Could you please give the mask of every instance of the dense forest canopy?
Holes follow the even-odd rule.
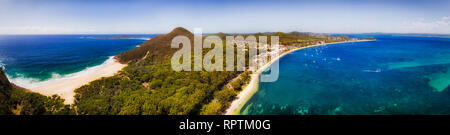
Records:
[[[250,79],[249,72],[245,72],[238,79],[232,80],[243,72],[232,71],[228,72],[209,72],[205,71],[191,72],[184,71],[180,72],[173,71],[170,64],[170,58],[179,48],[170,48],[170,42],[175,36],[182,35],[188,37],[193,45],[193,34],[183,28],[178,27],[168,34],[159,35],[144,43],[138,48],[119,54],[117,58],[122,62],[129,64],[120,73],[112,77],[105,78],[95,81],[76,90],[75,105],[78,114],[106,114],[113,115],[117,114],[132,115],[173,115],[196,114],[221,114],[242,88]],[[314,44],[320,40],[327,40],[338,39],[327,36],[298,33],[289,34],[277,32],[275,33],[258,33],[254,36],[280,36],[280,43],[293,43]],[[219,33],[210,35],[218,36],[223,39],[227,36],[235,36],[240,35],[246,37],[248,34],[232,34]],[[349,37],[339,37],[340,41]],[[204,49],[203,55],[209,50]]]
[[[32,115],[55,114],[100,115],[174,115],[197,114],[222,114],[239,92],[243,89],[250,79],[251,71],[215,71],[211,72],[203,71],[198,71],[194,72],[186,71],[177,72],[172,70],[170,61],[170,57],[180,48],[171,48],[170,44],[173,38],[180,35],[188,37],[193,45],[194,35],[186,29],[179,27],[167,34],[159,35],[147,41],[135,49],[117,55],[116,58],[122,63],[126,63],[129,65],[113,76],[102,78],[76,89],[75,102],[71,105],[63,105],[64,100],[58,96],[54,95],[49,97],[27,91],[11,85],[1,70],[0,79],[0,114],[17,114]],[[316,44],[319,42],[332,42],[348,40],[348,37],[335,37],[318,34],[294,32],[288,33],[277,32],[273,33],[255,33],[254,36],[267,36],[270,44],[270,36],[279,36],[280,44],[299,47]],[[226,36],[241,36],[246,37],[250,34],[232,34],[218,33],[204,36],[204,37],[212,35],[217,36],[223,39],[224,47],[226,46],[225,41]],[[203,55],[204,55],[212,48],[203,49]],[[248,66],[248,59],[246,59],[246,66]],[[245,55],[248,57],[248,50]]]
[[[172,70],[169,57],[178,49],[174,48],[170,48],[170,42],[173,37],[180,35],[186,36],[193,40],[193,34],[183,28],[177,28],[170,33],[158,36],[145,43],[138,48],[117,55],[121,62],[128,62],[128,66],[115,76],[101,79],[93,82],[76,90],[75,105],[79,114],[110,114],[139,115],[137,114],[150,115],[160,114],[169,115],[199,114],[202,106],[210,101],[216,91],[220,90],[227,82],[237,76],[240,72],[209,72],[205,71],[193,72],[184,71],[180,72],[176,72]]]

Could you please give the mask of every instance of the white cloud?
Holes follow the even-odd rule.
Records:
[[[450,16],[443,16],[445,17],[441,17],[439,20],[429,21],[425,21],[424,19],[420,19],[420,20],[403,23],[403,25],[399,27],[399,31],[401,32],[414,33],[433,33],[450,34]]]

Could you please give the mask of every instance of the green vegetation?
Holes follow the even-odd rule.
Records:
[[[11,94],[12,88],[12,87],[9,81],[6,76],[1,67],[0,68],[0,115],[5,114],[11,114],[11,111],[9,110],[10,106],[9,102]]]
[[[237,76],[240,72],[209,72],[205,71],[193,72],[176,72],[172,70],[169,57],[178,49],[171,48],[169,43],[174,36],[183,35],[193,39],[193,34],[182,28],[178,28],[167,34],[161,35],[151,39],[136,49],[128,51],[117,56],[121,62],[127,62],[128,66],[117,75],[95,81],[76,90],[75,102],[74,105],[77,109],[77,114],[104,114],[113,115],[117,114],[130,115],[161,115],[159,114],[170,115],[199,114],[202,106],[211,100],[216,91],[223,87],[228,81]]]
[[[207,115],[222,114],[239,92],[251,80],[249,71],[241,72],[234,71],[230,72],[209,72],[205,71],[185,72],[176,72],[172,70],[170,63],[170,58],[178,49],[170,47],[170,43],[174,36],[183,35],[191,39],[191,44],[193,44],[193,34],[183,28],[178,28],[167,34],[157,36],[144,43],[138,48],[119,54],[116,58],[122,63],[126,63],[129,65],[112,77],[107,77],[94,81],[89,84],[76,89],[75,101],[72,107],[63,104],[64,100],[57,96],[47,97],[36,93],[28,92],[16,88],[12,88],[8,85],[0,85],[0,114],[19,114],[32,115],[55,114],[101,115],[173,115],[202,114]],[[296,32],[288,33],[276,32],[278,33],[256,33],[255,36],[280,36],[280,43],[296,47],[309,45],[324,41],[327,42],[334,42],[350,39],[347,37],[332,37],[324,35],[317,35],[309,33],[300,33]],[[230,34],[219,33],[214,35],[221,37],[223,39]],[[204,49],[203,54],[206,54],[209,49]],[[6,108],[6,111],[2,112],[2,108]],[[248,58],[245,64],[248,66]],[[247,36],[245,33],[239,35]],[[248,53],[246,50],[246,56],[248,57]]]
[[[217,101],[218,100],[213,100],[212,102],[206,105],[204,105],[200,113],[200,115],[220,115],[223,109],[224,108],[225,108],[222,103]]]
[[[204,71],[198,72],[176,72],[172,70],[169,62],[165,61],[161,63],[154,63],[148,56],[145,60],[131,63],[118,75],[95,81],[76,90],[76,101],[74,105],[78,108],[77,112],[80,114],[101,114],[114,115],[118,114],[133,115],[162,115],[160,114],[171,115],[198,114],[202,104],[209,101],[210,97],[212,97],[218,89],[222,87],[229,80],[236,76],[238,72],[208,72]],[[144,86],[145,83],[150,84],[148,88]]]
[[[171,48],[170,45],[172,39],[176,36],[182,35],[190,38],[191,42],[191,45],[193,45],[193,34],[184,28],[178,27],[171,32],[167,34],[157,35],[159,36],[154,37],[150,40],[145,42],[135,49],[127,51],[116,56],[119,58],[120,62],[123,63],[135,62],[143,58],[148,54],[152,54],[153,56],[153,60],[156,61],[161,61],[166,59],[178,50],[179,49]]]
[[[280,32],[276,32],[274,33],[268,33],[262,34],[264,33],[259,33],[255,35],[275,36],[279,36],[279,40],[280,44],[291,46],[301,47],[306,46],[317,44],[322,42],[323,43],[337,42],[342,41],[349,40],[350,38],[346,36],[330,36],[323,34],[306,33],[294,32],[286,33]]]
[[[11,109],[12,113],[18,115],[65,115],[76,114],[71,110],[70,105],[64,105],[64,99],[63,99],[56,95],[54,95],[50,97],[44,96],[40,94],[31,92],[27,92],[23,90],[17,88],[13,88],[10,99]]]
[[[56,95],[50,97],[44,96],[38,93],[28,92],[24,89],[11,84],[7,78],[2,70],[0,68],[0,114],[4,114],[27,115],[65,115],[74,114],[69,105],[64,105],[64,99],[63,99]]]
[[[232,88],[238,91],[240,91],[242,87],[243,83],[243,82],[240,78],[236,80],[231,83]]]
[[[223,95],[223,98],[235,97],[235,92],[227,91],[219,91],[230,80],[236,77],[241,72],[209,72],[205,71],[191,72],[176,72],[172,70],[170,63],[170,57],[177,49],[170,48],[170,42],[172,38],[178,35],[185,35],[193,40],[193,34],[182,28],[178,28],[168,34],[159,36],[145,43],[138,49],[132,50],[119,55],[118,58],[124,62],[129,62],[127,67],[122,70],[119,74],[112,77],[104,78],[93,82],[76,90],[77,95],[75,97],[76,100],[74,105],[77,109],[77,114],[115,114],[136,115],[140,114],[145,115],[157,115],[161,114],[170,115],[199,114],[203,105],[209,103],[215,96]]]
[[[256,36],[255,37],[263,36],[267,36],[267,43],[271,43],[271,36],[278,36],[279,38],[279,43],[283,45],[291,46],[296,47],[300,47],[312,45],[317,44],[323,42],[323,43],[338,42],[343,41],[350,40],[350,38],[346,36],[329,36],[324,34],[320,34],[296,32],[285,33],[283,32],[269,32],[265,33],[255,33],[250,35]],[[218,34],[211,34],[213,35],[221,37],[224,41],[226,38],[224,37],[229,36],[233,36],[240,35],[244,37],[244,38],[248,36],[251,34],[248,34],[233,34],[235,35],[220,33],[216,33]]]
[[[177,28],[169,33],[155,37],[141,45],[141,47],[119,54],[117,58],[123,63],[128,63],[128,66],[117,75],[95,81],[76,90],[75,102],[74,105],[77,109],[77,114],[82,114],[93,115],[97,114],[106,115],[174,115],[197,114],[221,114],[235,97],[250,80],[250,72],[208,72],[204,71],[188,72],[176,72],[172,70],[169,57],[178,50],[175,48],[170,48],[170,43],[174,36],[185,35],[193,41],[193,34],[183,28]],[[323,40],[330,41],[334,39],[329,36],[295,33],[289,34],[279,32],[275,33],[259,33],[255,36],[270,36],[275,35],[280,37],[280,42],[294,44],[304,40],[311,44]],[[219,33],[214,35],[218,36],[224,39],[229,34]],[[204,48],[203,55],[209,50]],[[341,40],[348,39],[343,36]]]
[[[238,77],[229,83],[232,86],[230,87],[225,86],[222,90],[221,90],[214,93],[214,100],[203,106],[203,107],[200,113],[202,115],[218,115],[223,114],[225,110],[229,107],[230,104],[239,92],[244,84],[248,84],[251,78],[250,77],[250,71],[246,71],[243,73]],[[233,86],[233,84],[240,85],[238,86]],[[240,88],[238,89],[233,89],[235,88]]]

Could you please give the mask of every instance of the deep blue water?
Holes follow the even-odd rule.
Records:
[[[0,63],[5,69],[8,76],[14,83],[24,85],[27,87],[34,83],[46,81],[53,79],[63,78],[66,75],[76,73],[85,70],[90,67],[94,67],[100,65],[113,56],[125,51],[136,48],[136,46],[146,41],[143,39],[96,39],[90,37],[105,37],[118,36],[116,35],[0,35]],[[151,38],[156,35],[129,35],[135,37]]]
[[[377,41],[347,43],[335,44],[310,48],[299,50],[280,59],[280,76],[276,82],[260,82],[258,91],[245,105],[241,111],[242,114],[252,115],[265,114],[319,115],[376,114],[450,114],[450,37],[428,37],[397,35],[375,35],[348,35],[352,37],[375,37]]]

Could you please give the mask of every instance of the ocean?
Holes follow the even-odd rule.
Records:
[[[260,82],[258,90],[239,112],[245,115],[277,114],[298,115],[360,115],[383,114],[450,114],[450,36],[416,35],[376,34],[343,34],[352,37],[376,37],[376,41],[344,43],[314,47],[298,50],[281,58],[279,79],[275,82]]]
[[[26,88],[31,88],[62,79],[92,72],[103,66],[114,62],[113,56],[125,51],[133,49],[150,38],[157,35],[127,35],[133,37],[140,37],[138,38],[125,38],[121,39],[105,38],[106,37],[112,37],[120,35],[0,35],[0,67],[4,68],[8,77],[13,83]]]

